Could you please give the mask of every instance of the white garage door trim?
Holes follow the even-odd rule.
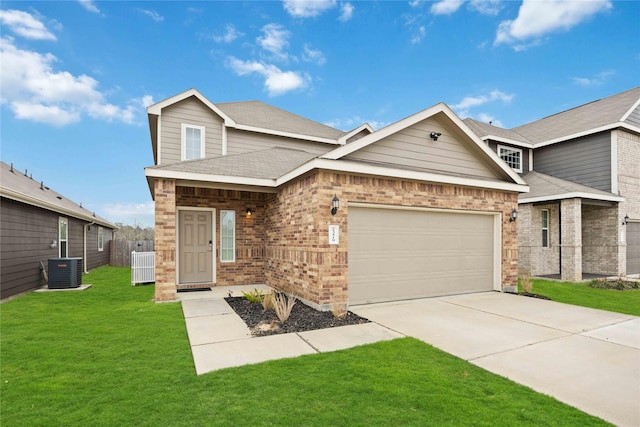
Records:
[[[394,205],[371,204],[354,202],[349,202],[348,207],[372,209],[397,210],[424,212],[431,212],[443,214],[453,214],[476,215],[488,216],[493,217],[493,282],[492,284],[493,290],[501,291],[502,271],[501,264],[502,256],[501,252],[502,244],[501,240],[502,228],[502,216],[500,212],[493,212],[455,209],[444,209],[417,207],[398,206]]]

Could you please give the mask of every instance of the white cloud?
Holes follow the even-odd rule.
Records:
[[[310,82],[310,77],[304,73],[291,71],[284,71],[273,65],[255,61],[245,61],[229,56],[227,64],[236,74],[242,76],[257,73],[265,79],[264,86],[270,96],[276,96],[281,95],[287,92],[307,87]]]
[[[493,116],[486,113],[480,113],[478,114],[477,115],[477,120],[484,123],[489,123],[495,126],[501,127],[505,128],[502,122]]]
[[[283,0],[283,4],[284,8],[291,16],[299,18],[306,18],[315,17],[336,6],[336,0]]]
[[[442,0],[435,3],[431,6],[430,11],[435,15],[447,15],[455,13],[463,4],[464,0]]]
[[[47,29],[43,23],[30,14],[19,10],[0,10],[0,23],[4,24],[8,29],[17,35],[30,39],[39,40],[56,40],[56,36]]]
[[[263,36],[259,36],[257,39],[258,44],[265,50],[273,54],[275,59],[286,61],[288,58],[288,54],[284,51],[289,45],[289,38],[291,33],[279,24],[272,23],[264,26],[261,30],[263,32]]]
[[[2,37],[0,41],[0,70],[2,77],[0,81],[1,102],[8,105],[17,118],[60,126],[80,121],[83,113],[97,119],[111,121],[116,120],[128,123],[134,123],[138,109],[133,104],[123,108],[107,102],[103,94],[98,89],[98,81],[87,75],[76,76],[66,71],[56,71],[53,66],[59,60],[50,53],[41,53],[18,48],[11,37]]]
[[[612,76],[616,73],[613,71],[604,71],[599,73],[594,77],[590,78],[580,77],[572,77],[571,80],[575,83],[581,86],[585,87],[598,86],[602,84]]]
[[[409,2],[410,7],[419,7],[423,2],[424,1],[418,0],[413,0]]]
[[[224,35],[220,36],[213,36],[214,41],[221,43],[230,43],[240,37],[244,36],[244,33],[238,31],[233,24],[226,24],[226,31]]]
[[[88,11],[92,12],[93,13],[100,13],[100,11],[96,5],[95,5],[93,0],[78,0],[81,5]]]
[[[496,15],[500,12],[501,8],[501,0],[471,0],[469,4],[469,9],[476,11],[482,14],[489,15]]]
[[[523,0],[516,19],[502,21],[499,25],[494,43],[496,45],[504,43],[514,45],[515,50],[524,50],[531,44],[539,44],[542,37],[550,33],[562,30],[567,30],[581,23],[597,13],[611,9],[612,5],[610,0],[569,1],[565,0]]]
[[[162,22],[164,21],[164,17],[157,12],[153,10],[140,9],[141,12],[148,16],[153,20],[156,22]]]
[[[426,29],[424,25],[418,27],[413,36],[411,39],[411,43],[413,44],[417,44],[421,42],[424,38],[426,35]]]
[[[343,22],[347,22],[348,21],[352,18],[355,7],[350,3],[344,3],[340,5],[341,13],[339,20]]]
[[[303,48],[303,52],[302,57],[304,61],[315,63],[319,65],[326,63],[326,59],[322,51],[313,49],[309,47],[306,43]]]
[[[455,110],[458,115],[462,117],[469,117],[470,115],[469,110],[491,102],[500,102],[504,104],[510,103],[514,96],[513,94],[508,94],[498,90],[493,90],[487,94],[476,96],[469,96],[464,98],[458,103],[451,106],[453,110]]]

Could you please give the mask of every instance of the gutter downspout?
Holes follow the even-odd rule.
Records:
[[[84,273],[88,275],[87,262],[87,233],[88,227],[95,224],[95,221],[91,221],[93,222],[84,225],[83,228],[84,232],[83,235],[83,257]]]

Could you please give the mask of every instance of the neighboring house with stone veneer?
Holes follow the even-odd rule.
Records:
[[[144,169],[155,203],[156,301],[174,300],[179,289],[254,284],[265,284],[294,295],[319,310],[339,305],[491,290],[515,292],[517,281],[517,224],[510,221],[519,193],[529,191],[522,178],[503,163],[445,104],[439,104],[375,132],[366,124],[346,133],[260,102],[212,103],[194,88],[147,108],[155,165]],[[332,212],[334,197],[340,205]]]
[[[522,273],[529,273],[535,276],[558,275],[564,280],[578,281],[584,274],[613,275],[640,274],[640,87],[605,98],[511,129],[504,129],[470,119],[464,120],[501,158],[522,176],[530,187],[530,193],[519,195],[519,268]]]

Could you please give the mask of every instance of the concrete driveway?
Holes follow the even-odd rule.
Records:
[[[351,306],[350,310],[403,335],[414,337],[490,371],[536,390],[620,426],[640,426],[640,317],[580,307],[503,293],[484,293],[377,304]]]

